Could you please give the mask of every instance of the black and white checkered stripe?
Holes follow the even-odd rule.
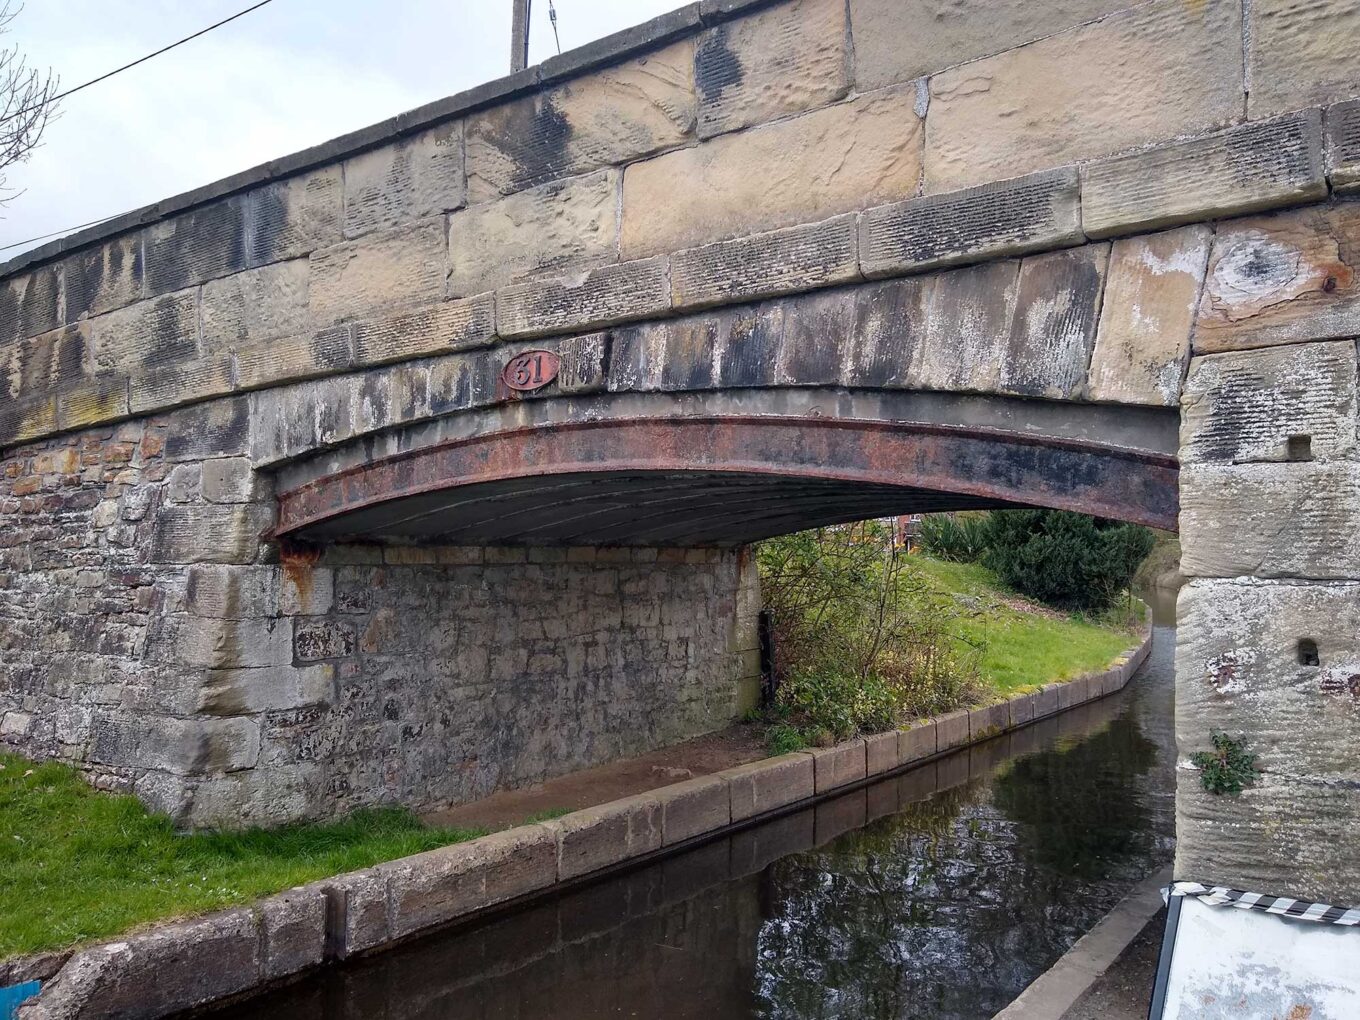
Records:
[[[1237,890],[1225,887],[1207,887],[1197,883],[1179,882],[1171,886],[1170,895],[1193,896],[1208,905],[1236,907],[1304,920],[1348,926],[1360,925],[1360,908],[1346,908]]]

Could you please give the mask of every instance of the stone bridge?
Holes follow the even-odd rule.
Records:
[[[397,800],[417,808],[468,799],[718,728],[758,693],[757,586],[746,543],[808,526],[916,510],[1033,505],[1076,509],[1180,530],[1189,583],[1180,602],[1178,734],[1183,756],[1207,747],[1214,728],[1243,734],[1267,771],[1241,798],[1213,798],[1182,772],[1178,872],[1182,877],[1349,902],[1360,901],[1360,863],[1346,838],[1360,823],[1360,594],[1356,333],[1360,333],[1360,208],[1345,197],[1360,186],[1360,10],[1346,0],[961,0],[706,0],[539,66],[45,246],[8,263],[0,280],[0,739],[22,754],[74,761],[102,787],[129,790],[188,825],[271,823]]]

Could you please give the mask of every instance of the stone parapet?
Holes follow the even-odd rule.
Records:
[[[929,763],[947,752],[934,738],[943,718],[825,748],[771,758],[572,813],[554,821],[523,826],[293,889],[258,904],[146,930],[121,941],[76,951],[37,998],[20,1009],[19,1020],[57,1020],[134,1015],[150,1019],[240,994],[331,960],[341,960],[387,948],[413,936],[623,868],[817,805],[809,846],[822,843],[871,820],[862,788],[891,773]],[[1029,694],[949,717],[964,722],[959,747],[981,742],[1054,713],[1033,711],[1038,695]],[[1150,627],[1140,642],[1106,671],[1056,686],[1071,692],[1069,707],[1121,691],[1151,649]],[[743,862],[741,874],[757,871],[784,851],[752,842],[764,830],[753,830],[732,858]],[[896,789],[888,799],[872,817],[896,810],[899,800]],[[136,994],[142,985],[155,985],[155,998]]]
[[[10,261],[0,282],[0,427],[0,447],[225,396],[530,337],[560,337],[683,312],[1035,253],[1152,229],[1310,203],[1353,190],[1357,178],[1355,86],[1342,55],[1355,45],[1360,16],[1329,0],[1325,22],[1259,3],[1243,27],[1237,2],[959,3],[947,12],[877,0],[696,4],[501,80],[61,240]],[[1332,337],[1356,333],[1346,214],[1318,206],[1315,222],[1241,223],[1214,239],[1210,282],[1195,322],[1170,321],[1154,358],[1100,358],[1082,387],[1041,385],[1038,392],[1167,405],[1185,329],[1204,351],[1291,342],[1303,318],[1329,318]],[[1128,303],[1112,274],[1137,274],[1143,289],[1175,290],[1117,248],[1108,293]],[[1311,272],[1273,280],[1279,248],[1296,250]],[[1148,294],[1158,312],[1178,311],[1181,298]],[[1135,335],[1113,323],[1110,343],[1127,346]],[[1267,268],[1236,287],[1243,266]],[[1115,367],[1143,379],[1112,380]]]

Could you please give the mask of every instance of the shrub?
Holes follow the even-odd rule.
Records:
[[[924,515],[921,520],[919,538],[921,548],[929,555],[940,560],[971,563],[980,561],[986,549],[986,537],[989,513],[941,513]]]
[[[992,512],[986,523],[986,551],[982,560],[1006,584],[1021,593],[1057,607],[1081,611],[1099,611],[1108,608],[1130,584],[1138,568],[1153,546],[1155,537],[1149,529],[1064,511],[1023,510]]]
[[[924,579],[910,568],[910,558],[893,554],[888,530],[875,521],[784,536],[760,544],[757,553],[763,592],[773,618],[777,695],[773,711],[780,724],[766,736],[770,743],[789,750],[791,728],[805,743],[825,743],[858,733],[888,729],[913,716],[948,710],[977,698],[982,691],[974,656],[957,647],[950,630],[958,609],[933,594]]]

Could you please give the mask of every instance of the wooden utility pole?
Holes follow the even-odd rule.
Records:
[[[529,41],[529,27],[531,0],[513,0],[511,56],[511,72],[514,73],[526,69],[528,65]]]

